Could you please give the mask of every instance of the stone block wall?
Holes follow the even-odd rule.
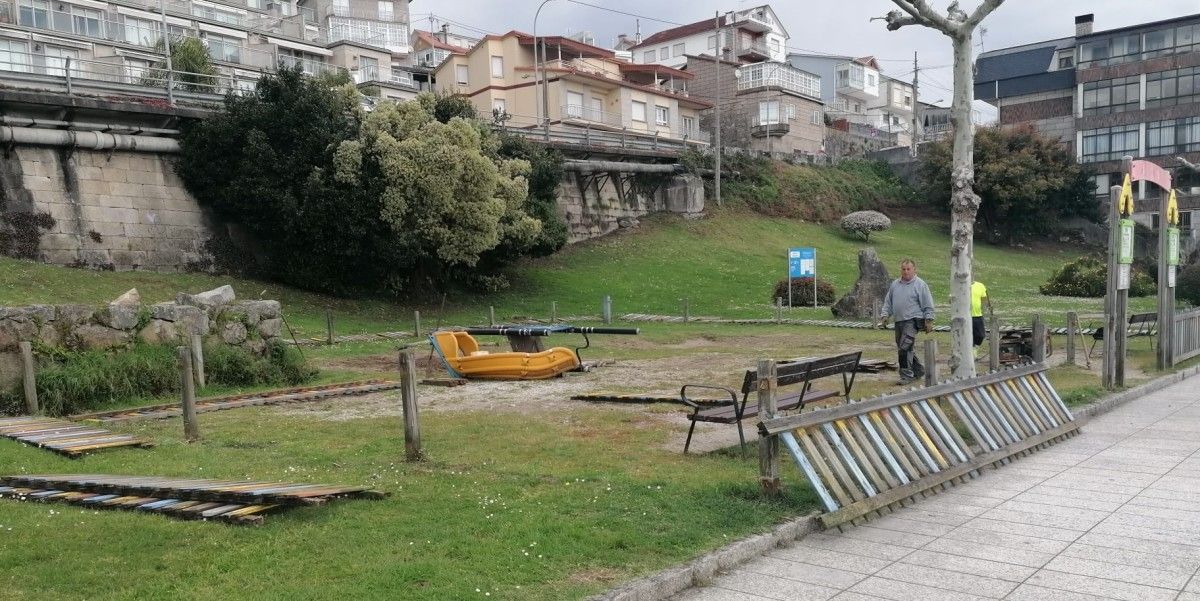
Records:
[[[676,176],[650,194],[626,189],[624,193],[618,190],[618,184],[610,177],[597,179],[584,177],[568,171],[559,187],[558,204],[560,215],[568,225],[569,233],[568,243],[573,243],[605,235],[623,227],[636,226],[639,217],[656,212],[669,212],[697,218],[703,214],[705,201],[704,185],[701,179],[690,175]]]
[[[231,287],[226,286],[216,290],[195,295],[179,294],[175,301],[143,305],[135,289],[108,305],[34,305],[19,307],[0,307],[0,389],[8,389],[19,384],[21,379],[20,341],[30,341],[40,349],[89,350],[119,350],[137,341],[153,344],[189,344],[192,334],[202,335],[208,344],[217,343],[239,346],[259,355],[266,354],[269,345],[281,336],[283,326],[280,302],[272,300],[236,301]]]
[[[13,148],[11,159],[0,161],[0,213],[34,212],[47,214],[55,221],[51,229],[41,231],[34,258],[51,264],[122,270],[180,271],[207,258],[204,248],[216,224],[187,192],[174,170],[169,155],[134,152],[20,146]]]

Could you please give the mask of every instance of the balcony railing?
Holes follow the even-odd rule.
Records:
[[[758,56],[766,58],[771,56],[766,43],[756,40],[747,42],[743,40],[739,40],[735,49],[736,56]]]
[[[326,16],[348,17],[380,21],[389,22],[404,22],[407,16],[402,12],[390,11],[392,12],[382,12],[372,9],[357,7],[331,5],[326,10]]]
[[[379,66],[371,65],[361,67],[353,71],[353,79],[357,84],[374,83],[384,83],[403,86],[415,89],[418,87],[416,83],[408,73],[400,74],[393,72],[382,71]]]
[[[563,104],[561,113],[563,120],[572,119],[586,121],[597,124],[614,127],[621,127],[623,124],[623,118],[621,114],[611,113],[581,105],[575,104]]]
[[[821,80],[819,76],[796,69],[785,63],[771,62],[761,62],[741,67],[738,82],[738,90],[742,91],[764,87],[770,87],[786,89],[816,100],[821,99]]]
[[[302,72],[311,75],[318,75],[343,70],[342,68],[320,61],[286,55],[278,55],[278,63],[281,67],[288,68],[299,67]]]

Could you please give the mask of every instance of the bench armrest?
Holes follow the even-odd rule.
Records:
[[[702,406],[687,398],[686,392],[690,388],[696,388],[710,390],[722,391],[730,395],[730,404],[736,407],[738,405],[737,392],[729,388],[725,387],[708,385],[694,384],[685,384],[680,391],[680,398],[683,403],[697,410]],[[724,405],[723,401],[719,404]]]

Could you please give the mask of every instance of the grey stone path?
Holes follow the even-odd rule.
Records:
[[[1188,380],[1131,402],[1084,425],[1083,434],[884,517],[844,531],[811,535],[716,578],[711,586],[688,590],[674,598],[679,601],[837,600],[841,601],[963,599],[999,599],[1079,601],[1092,599],[1200,601],[1200,406],[1200,383]]]

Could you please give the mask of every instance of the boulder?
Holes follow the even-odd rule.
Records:
[[[24,318],[12,318],[0,320],[0,351],[9,351],[18,349],[19,342],[24,341],[31,341],[38,337],[38,326],[31,320]]]
[[[151,317],[154,319],[174,322],[180,320],[181,310],[181,305],[171,302],[156,303],[150,307]]]
[[[240,322],[232,322],[225,324],[222,333],[222,339],[226,344],[233,345],[238,345],[245,341],[247,337],[247,330],[245,325]]]
[[[56,314],[55,307],[50,305],[30,305],[32,306],[14,307],[0,307],[0,319],[30,320],[39,323],[46,323],[54,320]]]
[[[244,309],[248,318],[248,323],[255,326],[260,320],[278,318],[281,316],[281,306],[279,302],[274,300],[256,300],[243,303]]]
[[[264,340],[258,339],[247,339],[243,347],[255,355],[262,356],[266,354],[267,344]]]
[[[88,305],[59,305],[54,307],[57,321],[64,322],[68,327],[87,323],[91,321],[95,313],[95,307]]]
[[[258,325],[258,331],[260,336],[265,339],[275,338],[280,336],[282,332],[282,319],[276,318],[272,319],[263,319]]]
[[[96,312],[96,319],[102,324],[114,329],[125,330],[132,330],[137,326],[139,319],[140,305],[136,304],[126,304],[112,303]]]
[[[113,329],[102,325],[90,324],[85,324],[72,329],[72,334],[80,349],[85,350],[105,350],[126,345],[132,337],[129,332]]]
[[[179,341],[179,334],[173,322],[157,319],[152,319],[138,334],[139,339],[149,344],[173,344]]]
[[[199,307],[215,315],[216,310],[233,302],[236,297],[233,288],[227,284],[218,288],[192,295],[181,293],[177,295],[176,302],[181,305],[189,305]]]
[[[43,324],[38,331],[37,339],[43,344],[49,347],[57,347],[62,345],[63,338],[59,328],[52,324]]]
[[[175,324],[180,335],[190,339],[190,335],[205,335],[209,333],[210,329],[210,323],[207,313],[202,309],[198,307],[188,306],[178,306],[176,315]]]
[[[136,288],[133,288],[126,292],[110,303],[110,304],[121,305],[141,305],[141,299],[140,294]]]
[[[872,319],[875,303],[881,303],[892,281],[886,268],[873,248],[868,247],[859,251],[858,264],[860,274],[851,291],[836,302],[831,308],[833,315],[839,318],[849,318]]]

